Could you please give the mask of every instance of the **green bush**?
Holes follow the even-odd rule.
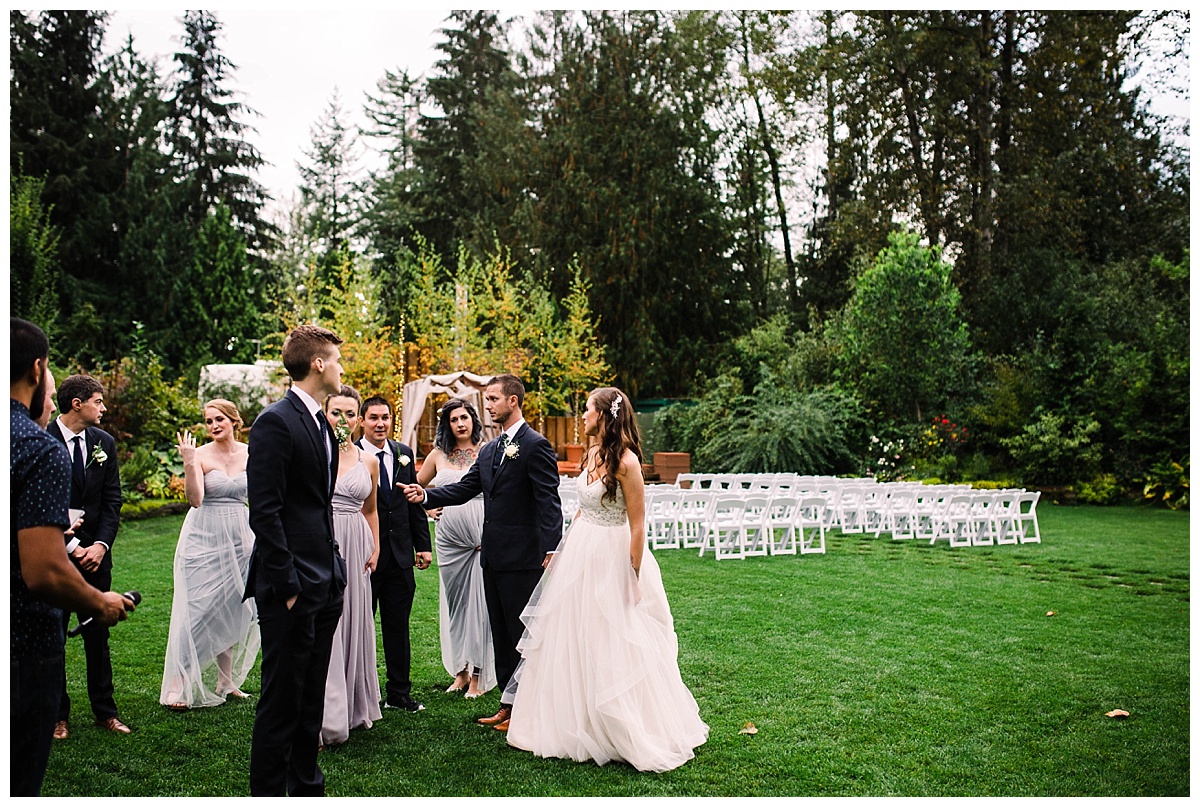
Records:
[[[1001,440],[1001,444],[1009,450],[1022,479],[1036,483],[1052,485],[1067,485],[1082,479],[1089,479],[1098,474],[1102,448],[1091,440],[1100,431],[1100,424],[1090,418],[1069,422],[1065,416],[1044,411],[1036,422],[1027,425],[1021,435]]]
[[[1171,509],[1189,509],[1190,479],[1190,460],[1185,456],[1182,462],[1176,462],[1166,457],[1151,466],[1144,479],[1143,497],[1148,502],[1161,504]]]
[[[1081,483],[1076,489],[1078,501],[1082,503],[1102,505],[1114,504],[1120,500],[1124,492],[1117,479],[1113,474],[1099,474],[1089,482]]]
[[[194,385],[182,377],[171,383],[164,381],[161,361],[152,353],[140,353],[124,358],[97,372],[96,377],[105,385],[105,402],[108,409],[102,426],[117,438],[119,446],[129,450],[139,446],[165,450],[175,446],[177,433],[202,421],[202,413]]]

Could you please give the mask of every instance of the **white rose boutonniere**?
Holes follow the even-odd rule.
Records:
[[[401,454],[398,459],[399,464],[403,467],[405,467],[409,465],[411,461],[409,455]]]
[[[91,455],[91,461],[96,463],[102,465],[107,461],[108,456],[101,445],[98,442],[93,448]]]
[[[504,457],[509,460],[516,459],[519,455],[519,445],[515,442],[506,439],[504,447]]]

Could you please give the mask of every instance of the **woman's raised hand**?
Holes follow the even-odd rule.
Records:
[[[196,444],[194,436],[190,432],[184,431],[177,432],[177,447],[179,451],[184,465],[189,466],[194,463]]]

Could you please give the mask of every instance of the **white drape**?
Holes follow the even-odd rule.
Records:
[[[404,384],[403,394],[400,441],[417,451],[417,429],[425,410],[429,394],[445,393],[453,397],[460,398],[470,402],[483,420],[485,441],[493,438],[501,432],[498,424],[494,424],[482,404],[482,393],[491,375],[477,375],[468,371],[458,371],[447,374],[426,376]]]

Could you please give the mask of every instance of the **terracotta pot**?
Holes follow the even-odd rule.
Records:
[[[566,461],[577,465],[581,463],[584,451],[584,446],[577,444],[565,444]]]

